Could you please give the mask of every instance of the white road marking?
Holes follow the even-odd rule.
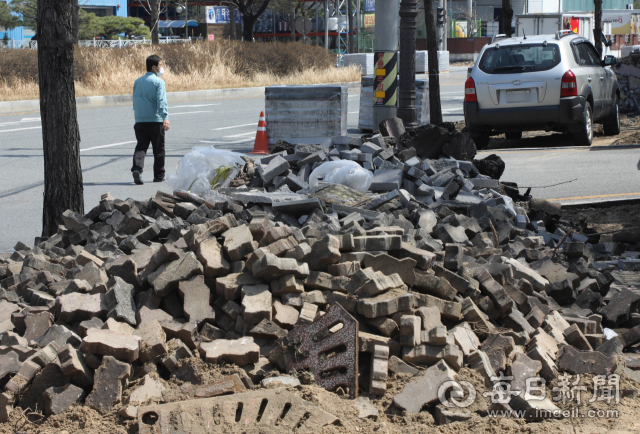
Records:
[[[174,113],[169,113],[170,118],[172,116],[188,114],[207,113],[212,113],[215,111],[211,110],[207,110],[209,111],[194,111],[190,112]]]
[[[247,139],[243,139],[232,141],[226,141],[228,142],[220,141],[206,141],[202,140],[199,142],[204,143],[220,145],[236,144],[241,143],[250,143],[252,139],[248,138]]]
[[[40,118],[24,118],[19,121],[10,122],[0,123],[0,127],[11,125],[22,124],[32,122],[40,122]]]
[[[255,123],[247,124],[232,126],[217,128],[211,129],[215,131],[229,129],[237,128],[249,126],[257,126],[257,122]]]
[[[28,130],[39,129],[43,128],[40,126],[35,127],[21,128],[16,129],[4,130],[0,130],[0,133],[10,132],[17,131]]]
[[[230,138],[246,136],[255,134],[257,132],[249,132],[247,133],[236,134],[234,135],[225,136],[222,138]]]
[[[187,105],[173,106],[169,107],[170,109],[181,108],[201,107],[216,106],[222,105],[220,104],[201,104],[199,105]]]
[[[98,146],[89,148],[86,148],[80,149],[80,152],[98,149],[106,148],[124,145],[129,144],[138,143],[135,141],[126,141],[128,142],[123,142],[105,145]]]

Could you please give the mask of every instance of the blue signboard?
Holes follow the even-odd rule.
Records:
[[[375,0],[365,0],[365,12],[375,12]]]
[[[228,7],[216,6],[209,6],[206,8],[207,18],[207,23],[214,24],[228,24],[230,21],[230,15]],[[241,23],[241,16],[238,10],[236,8],[235,13],[235,23]]]

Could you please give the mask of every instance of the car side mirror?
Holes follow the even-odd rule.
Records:
[[[617,58],[614,56],[610,55],[606,55],[602,61],[602,66],[611,66],[616,64],[617,62]]]

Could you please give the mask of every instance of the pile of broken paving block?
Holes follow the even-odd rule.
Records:
[[[625,369],[623,351],[640,341],[640,293],[627,287],[625,278],[640,268],[629,251],[638,250],[636,243],[599,243],[600,236],[583,224],[560,220],[558,205],[520,195],[513,185],[499,182],[505,164],[496,156],[474,161],[475,147],[468,134],[457,132],[450,125],[421,127],[407,132],[393,119],[383,133],[352,140],[337,136],[320,145],[278,144],[271,155],[237,168],[218,189],[199,196],[185,191],[160,192],[147,201],[113,199],[109,194],[84,216],[67,210],[55,236],[36,240],[34,248],[18,242],[14,252],[0,255],[0,364],[3,392],[0,396],[0,418],[4,421],[18,408],[55,416],[75,405],[85,405],[104,415],[116,412],[121,421],[137,421],[139,433],[192,432],[211,423],[209,409],[216,408],[223,417],[215,423],[308,430],[340,422],[336,416],[286,391],[311,375],[316,384],[349,400],[382,397],[397,374],[415,375],[393,399],[393,407],[408,414],[431,412],[438,424],[472,418],[467,410],[444,407],[438,400],[438,388],[464,367],[479,372],[489,388],[500,371],[515,377],[510,389],[524,391],[526,378],[539,375],[550,384],[560,373],[606,375]],[[186,382],[184,361],[195,356],[210,364],[235,364],[246,372],[212,384],[194,384],[183,389],[183,399],[167,404],[162,393],[164,382],[176,376]],[[324,162],[349,159],[372,171],[373,180],[366,194],[344,185],[320,183],[312,188],[307,183],[310,171]],[[533,403],[523,393],[500,407],[518,410],[556,407],[550,399]]]
[[[640,63],[640,54],[636,53],[624,58],[620,59],[614,70],[620,89],[620,96],[619,107],[621,112],[629,114],[630,116],[640,114],[640,69],[637,64]]]

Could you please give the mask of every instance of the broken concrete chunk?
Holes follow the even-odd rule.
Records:
[[[372,395],[384,396],[386,391],[389,366],[389,348],[384,346],[376,345],[374,348],[371,365],[370,376],[369,393]]]
[[[292,274],[303,279],[309,276],[309,267],[307,263],[299,263],[296,259],[290,258],[280,258],[270,253],[266,252],[253,264],[252,272],[255,277],[271,281],[288,274]]]
[[[105,295],[105,299],[107,304],[108,310],[107,316],[120,321],[124,321],[133,326],[137,324],[135,315],[137,311],[133,297],[134,295],[134,286],[126,282],[119,277],[113,277],[107,284],[108,290]]]
[[[179,283],[179,293],[183,303],[183,309],[185,318],[191,322],[195,322],[199,325],[203,322],[208,322],[213,323],[215,320],[215,313],[209,303],[210,297],[210,288],[206,285],[204,276],[198,275],[187,281],[183,281]]]
[[[179,281],[187,280],[196,275],[203,273],[203,268],[193,252],[189,252],[181,258],[175,261],[163,265],[156,271],[149,276],[149,282],[153,287],[156,294],[161,297],[166,297],[174,290],[178,289]]]
[[[195,252],[198,259],[203,264],[204,274],[207,277],[213,277],[224,276],[229,272],[230,266],[227,260],[222,255],[221,247],[215,238],[209,238],[199,243]]]
[[[360,299],[357,304],[357,312],[367,318],[374,318],[382,316],[388,316],[400,311],[411,310],[415,302],[413,295],[401,289],[396,288],[388,291],[375,297]]]
[[[230,229],[223,234],[224,240],[224,247],[231,260],[234,261],[240,260],[258,248],[257,244],[254,240],[248,226],[242,225]]]
[[[157,320],[150,320],[141,324],[135,333],[135,334],[141,338],[140,347],[140,361],[144,363],[149,361],[153,361],[165,355],[167,351],[166,340],[166,334],[160,324]]]
[[[95,380],[93,389],[87,398],[85,404],[96,410],[103,415],[111,412],[115,405],[121,402],[122,393],[131,375],[131,365],[121,362],[110,356],[104,356],[102,363],[95,373]]]
[[[145,404],[149,402],[163,402],[163,397],[162,393],[166,388],[162,382],[153,378],[148,374],[143,377],[138,386],[128,397],[127,402],[130,405],[138,405]]]
[[[272,318],[275,323],[281,327],[288,330],[292,329],[296,325],[298,321],[299,313],[296,309],[290,306],[286,306],[282,304],[276,300],[273,304]]]
[[[272,316],[272,296],[268,285],[255,285],[251,286],[247,285],[242,288],[242,305],[244,309],[244,319],[247,324],[252,325],[258,323],[264,319],[271,320]]]
[[[61,413],[76,403],[81,403],[84,397],[84,393],[83,389],[72,384],[68,384],[61,387],[51,387],[45,391],[43,396],[45,405],[45,411],[48,416],[52,415],[56,415]]]
[[[244,366],[250,363],[257,363],[260,357],[260,347],[254,343],[253,338],[249,337],[235,340],[217,340],[206,343],[201,343],[199,347],[201,353],[205,361],[212,363],[216,363],[224,361],[234,363],[239,366]]]
[[[167,345],[168,351],[167,349],[168,354],[165,358],[161,360],[162,365],[171,373],[175,372],[178,368],[178,364],[179,360],[187,358],[193,357],[193,353],[191,351],[183,342],[178,339],[172,339]]]
[[[84,388],[92,385],[94,380],[94,373],[86,364],[82,353],[69,344],[67,344],[61,348],[58,355],[62,372],[76,385]]]
[[[81,351],[90,354],[95,354],[105,356],[111,356],[119,360],[129,362],[133,362],[138,359],[139,355],[141,337],[134,335],[124,335],[107,330],[89,329],[86,336],[82,341]]]
[[[558,370],[564,372],[568,372],[574,375],[579,374],[610,375],[614,372],[617,366],[616,356],[608,357],[598,351],[582,351],[578,350],[573,347],[568,345],[563,347],[558,353],[557,364]]]
[[[72,293],[59,296],[56,299],[56,308],[59,313],[59,318],[61,322],[66,323],[91,319],[92,317],[106,318],[108,310],[105,294],[86,294]]]
[[[438,391],[441,385],[446,382],[455,380],[455,373],[444,361],[440,361],[436,365],[429,368],[420,379],[409,383],[405,386],[402,392],[394,397],[393,402],[396,407],[405,411],[409,414],[415,414],[420,412],[424,406],[435,402],[438,398]]]

